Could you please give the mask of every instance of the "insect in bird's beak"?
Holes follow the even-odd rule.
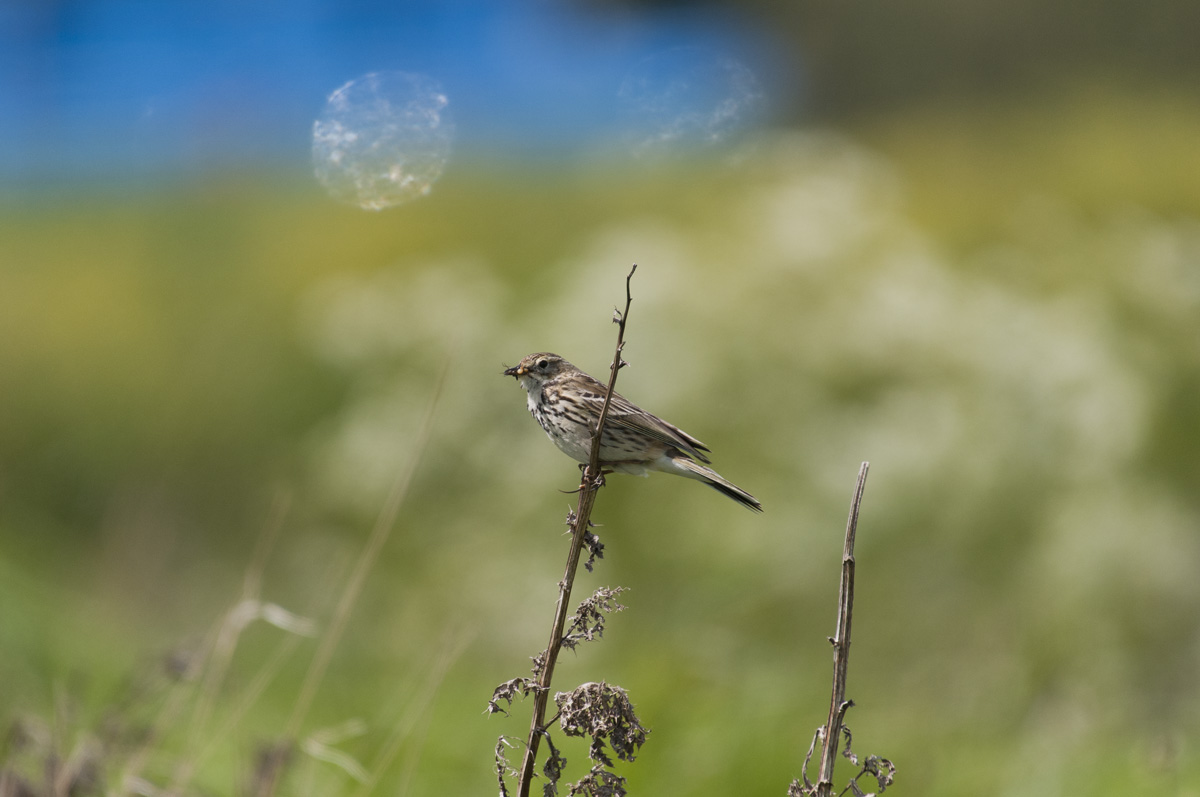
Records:
[[[515,378],[520,376],[526,373],[525,369],[520,366],[515,366],[507,369],[503,371],[503,375],[512,376]]]

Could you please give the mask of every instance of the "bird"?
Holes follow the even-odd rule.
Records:
[[[700,481],[751,510],[762,512],[762,505],[755,497],[709,468],[708,446],[673,425],[646,411],[614,392],[612,396],[601,442],[599,461],[603,471],[645,476],[655,470]],[[592,440],[608,387],[556,354],[540,352],[527,355],[515,366],[505,369],[502,374],[514,377],[527,392],[529,411],[556,446],[579,463],[589,463]]]

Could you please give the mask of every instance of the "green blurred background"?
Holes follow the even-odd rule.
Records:
[[[620,391],[707,442],[719,471],[764,501],[762,517],[682,479],[613,477],[597,502],[606,559],[576,583],[578,600],[603,584],[630,588],[603,639],[562,660],[555,687],[602,679],[626,688],[652,734],[637,762],[619,767],[633,794],[784,794],[827,710],[842,531],[859,462],[872,462],[858,535],[858,584],[849,689],[856,752],[895,760],[898,795],[1200,794],[1200,726],[1200,121],[1194,5],[1103,2],[1067,11],[992,2],[962,8],[932,1],[906,5],[591,5],[585,16],[664,14],[681,28],[715,9],[764,36],[775,54],[771,119],[718,148],[658,162],[560,152],[543,160],[464,145],[429,196],[380,214],[335,204],[302,168],[221,163],[131,181],[98,170],[88,181],[41,180],[31,166],[0,200],[0,696],[6,765],[36,783],[48,754],[96,762],[110,790],[144,747],[143,778],[163,788],[183,763],[196,766],[185,793],[240,793],[262,748],[283,734],[318,642],[259,621],[247,624],[209,704],[177,673],[204,652],[253,572],[264,600],[328,629],[341,591],[397,477],[419,456],[411,487],[303,724],[280,794],[361,794],[352,761],[373,773],[376,794],[495,794],[492,753],[498,734],[524,735],[528,705],[507,718],[482,715],[494,685],[522,674],[545,641],[566,548],[562,523],[578,473],[528,418],[523,391],[499,373],[531,350],[555,350],[596,375],[605,373],[629,265],[638,264]],[[415,445],[441,373],[446,379],[425,450]],[[585,745],[566,743],[573,779],[582,775]],[[261,570],[253,552],[273,528],[278,534]]]

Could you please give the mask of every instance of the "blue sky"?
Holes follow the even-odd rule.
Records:
[[[766,38],[739,20],[695,11],[640,15],[627,11],[601,10],[565,0],[434,0],[334,2],[327,0],[0,0],[0,178],[16,182],[178,174],[245,164],[308,167],[312,125],[330,91],[367,72],[393,69],[425,73],[441,83],[450,99],[460,146],[491,156],[519,157],[548,152],[568,154],[593,146],[612,127],[618,86],[633,65],[657,52],[694,45],[733,55],[753,68],[768,85],[771,60]]]

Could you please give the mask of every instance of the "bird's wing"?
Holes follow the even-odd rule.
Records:
[[[704,452],[710,451],[702,442],[632,403],[618,393],[613,393],[606,423],[625,428],[679,449],[704,463],[711,462]],[[599,418],[607,387],[590,377],[582,396],[594,418]]]

